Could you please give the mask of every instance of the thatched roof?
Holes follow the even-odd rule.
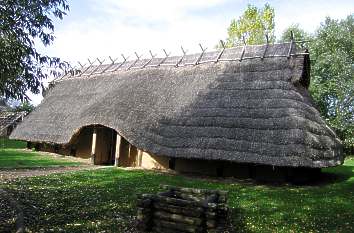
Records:
[[[0,107],[0,136],[8,136],[8,127],[12,127],[13,128],[17,126],[15,125],[19,123],[26,114],[25,112],[17,112],[6,110],[2,110]]]
[[[220,51],[190,55],[183,58],[173,57],[162,59],[131,61],[122,65],[118,64],[89,68],[79,75],[65,77],[56,83],[39,106],[16,129],[10,137],[23,140],[66,144],[84,126],[95,124],[103,125],[114,129],[131,143],[139,148],[158,155],[176,157],[219,160],[287,166],[324,167],[337,165],[343,163],[342,147],[334,132],[327,126],[314,105],[308,93],[309,77],[309,59],[307,54],[296,51],[295,47],[288,43],[265,46],[246,46],[244,53],[242,47],[226,49],[221,55]]]

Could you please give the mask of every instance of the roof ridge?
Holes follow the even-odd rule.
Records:
[[[101,60],[98,58],[92,62],[88,58],[89,64],[87,65],[83,65],[79,62],[80,68],[73,67],[70,71],[65,71],[64,75],[52,81],[55,82],[68,78],[79,77],[88,77],[92,75],[97,75],[109,73],[113,73],[120,70],[143,69],[143,68],[167,66],[174,67],[193,66],[206,63],[216,63],[222,61],[241,61],[251,59],[259,59],[281,57],[286,57],[288,58],[301,55],[308,55],[308,51],[302,52],[297,52],[296,41],[291,42],[286,42],[269,44],[234,46],[236,47],[227,48],[223,45],[221,49],[206,52],[206,50],[200,45],[202,52],[200,53],[187,54],[185,50],[181,47],[183,55],[179,56],[170,56],[164,49],[165,57],[157,57],[150,52],[151,57],[142,59],[136,52],[135,54],[137,58],[134,60],[128,60],[122,53],[123,61],[121,62],[115,62],[119,59],[112,59],[110,56],[111,64],[104,64],[105,60]]]

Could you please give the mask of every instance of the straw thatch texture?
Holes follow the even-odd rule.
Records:
[[[22,119],[26,114],[25,112],[15,112],[6,110],[4,111],[0,107],[0,137],[3,136],[8,136],[10,133]]]
[[[307,90],[309,83],[309,61],[307,55],[287,56],[290,44],[270,45],[264,59],[258,58],[238,61],[242,48],[226,49],[220,59],[237,59],[233,61],[210,62],[198,65],[186,65],[182,62],[182,67],[166,66],[138,68],[127,70],[123,68],[115,72],[104,72],[100,75],[69,77],[57,82],[37,109],[28,116],[22,124],[17,127],[11,137],[30,141],[62,143],[69,143],[71,139],[83,126],[97,124],[113,128],[132,144],[151,153],[173,157],[196,158],[266,164],[281,166],[294,166],[317,167],[334,166],[343,163],[342,147],[332,130],[328,128],[313,104]],[[247,46],[244,58],[262,56],[265,50],[265,46]],[[219,52],[204,53],[205,59],[213,60]],[[191,61],[199,57],[197,53]]]

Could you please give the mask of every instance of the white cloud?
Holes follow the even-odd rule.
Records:
[[[352,13],[354,8],[348,7],[348,4],[340,4],[340,1],[335,1],[331,0],[318,2],[320,1],[302,1],[290,0],[283,4],[279,5],[278,9],[275,9],[276,13],[276,21],[277,35],[280,35],[286,28],[292,24],[298,23],[304,30],[311,33],[315,31],[325,19],[328,16],[334,19],[342,19],[348,15]],[[354,6],[354,4],[351,5]]]
[[[67,18],[60,22],[55,33],[56,39],[52,46],[40,49],[50,55],[60,57],[75,64],[79,61],[85,62],[88,58],[119,57],[121,53],[134,59],[134,51],[147,56],[150,49],[155,53],[162,55],[162,47],[176,55],[181,54],[180,47],[182,45],[191,52],[199,51],[198,43],[202,43],[206,47],[212,49],[220,39],[225,38],[227,28],[232,18],[237,18],[233,10],[224,9],[226,13],[204,14],[207,10],[222,9],[223,4],[231,0],[178,0],[174,1],[162,0],[152,0],[148,1],[136,0],[88,0],[83,2],[94,14],[86,15],[82,9],[72,8]],[[350,8],[344,4],[337,4],[333,7],[334,2],[329,3],[326,1],[322,4],[310,1],[290,1],[274,3],[276,14],[276,31],[278,36],[289,24],[298,23],[307,31],[313,31],[319,24],[328,15],[334,18],[342,18],[350,13]],[[247,2],[239,0],[232,0],[232,5],[238,9],[245,8]],[[41,96],[31,96],[34,103],[38,104],[41,100]],[[71,15],[81,15],[81,17],[71,18]],[[196,10],[200,14],[193,14]]]
[[[172,51],[175,55],[180,53],[179,47],[182,45],[195,52],[198,47],[198,43],[202,43],[211,48],[217,43],[218,39],[225,37],[226,30],[219,21],[205,19],[187,14],[188,10],[203,7],[210,7],[216,4],[223,2],[223,0],[195,1],[167,1],[159,0],[151,1],[125,0],[121,1],[107,0],[100,1],[89,0],[93,7],[99,9],[101,18],[98,20],[94,18],[90,18],[80,21],[71,22],[67,25],[56,31],[56,39],[54,45],[46,49],[46,52],[72,62],[85,60],[89,57],[118,56],[122,53],[131,54],[135,51],[148,55],[148,49],[162,53],[162,48]],[[140,20],[133,22],[129,22],[130,19],[136,17]],[[138,22],[135,26],[134,22]]]
[[[187,13],[187,11],[194,9],[208,8],[225,2],[225,0],[180,0],[176,1],[158,0],[143,1],[141,0],[122,0],[118,1],[114,0],[104,0],[100,1],[94,0],[89,0],[95,7],[99,7],[102,11],[111,15],[115,15],[120,14],[120,17],[125,16],[139,18],[146,20],[163,20],[172,21],[179,18]]]
[[[175,1],[154,0],[150,1],[126,0],[119,1],[109,0],[89,0],[90,7],[100,14],[94,17],[88,17],[84,19],[72,21],[61,27],[55,32],[56,38],[53,45],[49,47],[43,47],[39,46],[39,49],[52,56],[56,56],[70,62],[75,66],[79,60],[83,63],[87,62],[87,58],[94,59],[97,57],[102,58],[106,58],[109,56],[120,58],[120,54],[122,53],[134,60],[134,51],[145,56],[149,56],[149,49],[161,56],[163,48],[175,55],[181,54],[180,47],[182,45],[190,52],[195,52],[199,50],[198,43],[202,43],[204,47],[213,48],[219,39],[225,37],[225,29],[219,21],[197,17],[187,13],[191,10],[212,7],[225,1],[223,0],[197,0],[191,1],[187,0]],[[42,99],[40,95],[28,94],[34,104],[39,104]],[[74,14],[81,9],[72,9],[70,14]]]

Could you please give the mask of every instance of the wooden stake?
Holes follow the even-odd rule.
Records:
[[[119,166],[119,159],[120,153],[121,141],[121,137],[118,133],[117,135],[116,142],[115,158],[115,164],[113,165],[118,166]]]
[[[96,151],[97,135],[97,130],[95,127],[93,130],[92,144],[91,157],[91,162],[94,166],[95,162]]]

